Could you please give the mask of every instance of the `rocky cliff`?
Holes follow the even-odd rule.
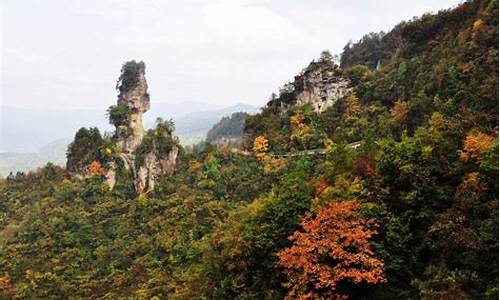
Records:
[[[271,100],[267,105],[278,110],[283,111],[294,105],[301,105],[310,104],[317,113],[324,112],[327,108],[331,106],[338,100],[345,96],[350,90],[348,79],[343,77],[341,68],[336,65],[332,60],[321,60],[311,62],[309,66],[303,71],[301,75],[296,76],[293,82],[286,85],[280,92],[280,97]]]
[[[119,165],[126,169],[127,173],[133,175],[135,190],[140,193],[145,190],[152,190],[159,176],[172,174],[174,170],[178,151],[177,140],[173,135],[173,123],[158,118],[155,129],[145,131],[143,125],[143,114],[150,109],[150,98],[148,92],[148,87],[145,77],[145,66],[143,62],[130,61],[123,65],[120,77],[117,84],[118,96],[117,105],[112,107],[108,110],[110,121],[116,128],[115,136],[121,162],[112,164],[106,175],[108,183],[112,189],[116,181],[116,169]]]
[[[150,99],[147,91],[148,87],[145,77],[145,66],[143,62],[137,63],[130,62],[124,65],[120,79],[118,88],[119,92],[118,99],[116,107],[127,108],[123,110],[128,112],[128,118],[119,124],[114,124],[117,126],[116,131],[118,142],[123,154],[132,157],[136,149],[142,141],[144,135],[143,118],[143,113],[147,112],[150,108]]]
[[[67,170],[69,174],[82,178],[99,176],[104,178],[111,189],[120,187],[129,190],[135,189],[138,193],[154,189],[155,183],[160,176],[173,174],[175,168],[179,144],[177,137],[173,136],[174,125],[172,121],[164,120],[158,117],[155,128],[145,131],[143,124],[143,114],[150,109],[150,99],[145,74],[145,64],[141,62],[129,61],[122,66],[121,73],[117,83],[118,97],[116,105],[112,105],[107,111],[110,123],[117,128],[112,136],[102,136],[97,128],[81,128],[75,135],[74,141],[68,146],[67,155]]]

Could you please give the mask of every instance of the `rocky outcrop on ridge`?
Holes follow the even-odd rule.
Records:
[[[293,82],[286,85],[280,92],[280,96],[268,102],[268,106],[280,111],[284,111],[293,106],[300,105],[310,104],[317,113],[321,113],[331,106],[337,101],[345,96],[350,91],[349,80],[343,77],[341,68],[336,65],[332,60],[312,61],[309,66],[299,75],[295,77]]]

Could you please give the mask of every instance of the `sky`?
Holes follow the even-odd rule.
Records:
[[[279,1],[247,0],[175,1],[141,0],[1,0],[1,105],[21,108],[70,110],[79,109],[105,109],[116,102],[115,85],[123,62],[134,59],[144,61],[152,103],[179,103],[200,102],[223,106],[245,103],[260,106],[284,83],[291,79],[324,49],[338,54],[349,40],[357,41],[368,32],[387,31],[400,22],[425,13],[456,6],[460,0],[381,1],[369,0],[356,1],[342,0],[288,0]]]

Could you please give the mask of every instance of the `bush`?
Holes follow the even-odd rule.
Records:
[[[114,125],[116,127],[123,125],[125,125],[127,121],[131,114],[131,110],[128,106],[124,105],[113,105],[108,108],[107,113],[109,120],[110,124]]]

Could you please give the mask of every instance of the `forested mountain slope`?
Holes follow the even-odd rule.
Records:
[[[498,1],[478,0],[463,3],[455,8],[402,23],[378,41],[377,47],[384,50],[379,67],[373,66],[374,59],[358,53],[368,53],[373,45],[363,40],[347,47],[342,56],[343,68],[334,67],[330,56],[325,53],[276,96],[257,114],[246,118],[242,146],[254,155],[242,155],[225,145],[205,145],[189,149],[180,148],[174,175],[161,177],[151,192],[138,194],[126,184],[110,190],[101,173],[92,169],[81,179],[70,177],[64,169],[49,165],[35,173],[21,174],[0,180],[0,298],[13,299],[425,299],[498,299]],[[281,154],[308,149],[328,149],[322,153],[285,157]],[[325,82],[322,87],[308,86],[312,82]],[[359,140],[361,146],[354,148],[347,145]],[[323,105],[320,112],[310,103]],[[341,89],[342,94],[327,94]]]
[[[238,143],[241,139],[243,132],[245,121],[249,114],[244,112],[235,112],[230,116],[224,117],[210,129],[207,133],[207,141],[213,143],[218,143],[220,144],[226,142],[234,142]]]

